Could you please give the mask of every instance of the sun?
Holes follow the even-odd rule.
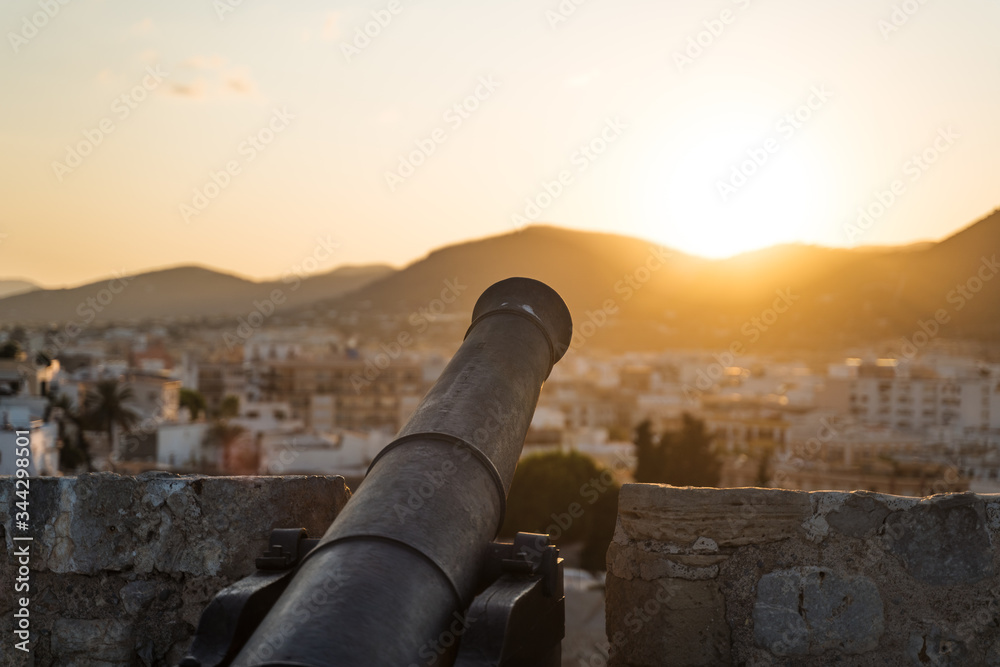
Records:
[[[654,147],[638,188],[639,208],[637,212],[643,235],[684,252],[712,258],[721,258],[781,243],[804,241],[820,236],[816,227],[831,202],[829,173],[821,152],[802,132],[778,123],[762,130],[759,120],[729,115],[707,116],[683,136],[666,140]]]

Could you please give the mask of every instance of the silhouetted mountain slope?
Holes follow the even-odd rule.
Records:
[[[387,266],[374,265],[355,267],[343,267],[327,273],[301,278],[290,276],[286,279],[258,283],[198,266],[177,267],[138,274],[124,281],[112,277],[74,288],[36,291],[0,299],[0,322],[22,322],[111,321],[246,314],[254,309],[254,302],[269,299],[273,290],[280,289],[284,300],[275,310],[281,312],[321,298],[337,296],[358,288],[395,270]]]
[[[707,260],[672,251],[662,268],[646,272],[646,262],[659,254],[651,243],[629,237],[540,226],[443,248],[399,271],[358,290],[322,304],[324,308],[403,313],[428,307],[450,280],[466,288],[447,312],[469,311],[478,295],[495,280],[517,275],[537,278],[556,288],[570,306],[578,332],[586,321],[604,322],[600,312],[607,304],[615,311],[609,324],[588,326],[587,343],[620,349],[678,346],[728,347],[737,342],[748,352],[786,347],[817,348],[868,343],[911,335],[922,321],[944,308],[950,319],[937,333],[946,338],[1000,339],[1000,280],[985,283],[981,291],[961,306],[954,289],[974,276],[985,258],[1000,250],[1000,214],[995,213],[942,242],[894,248],[837,249],[799,245],[782,245],[721,260]]]
[[[0,298],[20,294],[39,289],[37,285],[29,281],[14,279],[8,279],[4,280],[0,280]]]
[[[708,260],[661,248],[642,240],[613,234],[585,232],[536,225],[518,232],[446,247],[385,278],[323,305],[345,311],[355,309],[403,313],[425,308],[440,295],[447,279],[466,288],[447,312],[469,312],[479,294],[494,281],[517,275],[540,279],[553,287],[564,297],[574,316],[577,330],[600,345],[620,348],[677,345],[728,346],[731,341],[741,338],[740,325],[775,301],[776,292],[812,281],[860,258],[853,251],[802,246],[781,246],[725,260]],[[592,324],[581,328],[588,319]]]
[[[480,294],[493,282],[512,276],[528,276],[548,283],[562,295],[573,313],[578,343],[622,350],[674,347],[729,348],[737,343],[747,352],[787,349],[821,349],[896,340],[919,331],[919,324],[943,310],[949,321],[937,328],[938,336],[1000,342],[1000,281],[991,257],[1000,250],[1000,212],[996,212],[943,241],[895,248],[835,249],[801,245],[782,245],[721,260],[708,260],[658,247],[641,239],[537,225],[515,232],[444,247],[398,271],[383,266],[347,267],[300,282],[256,283],[194,266],[140,274],[99,317],[125,319],[250,313],[254,300],[267,299],[273,289],[281,289],[287,299],[278,312],[301,319],[353,312],[402,316],[405,327],[409,314],[424,310],[467,315]],[[42,290],[0,300],[0,321],[52,321],[79,318],[79,305],[105,287],[106,281],[69,290]]]
[[[651,256],[656,246],[643,240],[609,234],[600,234],[538,226],[514,233],[449,246],[433,252],[399,272],[372,283],[336,301],[343,307],[365,307],[367,302],[380,309],[403,312],[425,307],[446,288],[445,280],[456,282],[465,287],[455,303],[448,307],[453,311],[470,311],[481,292],[493,282],[515,275],[532,277],[546,282],[559,292],[572,308],[590,307],[616,295],[616,285],[626,274],[630,275]],[[684,270],[687,265],[705,261],[674,253],[668,264],[671,272]]]
[[[812,341],[850,344],[911,335],[921,330],[920,325],[940,311],[947,321],[938,328],[936,336],[1000,341],[1000,267],[992,265],[993,256],[1000,253],[1000,215],[994,213],[943,241],[917,250],[858,253],[849,262],[801,283],[803,296],[789,320],[790,327],[775,338],[781,342],[807,345]]]

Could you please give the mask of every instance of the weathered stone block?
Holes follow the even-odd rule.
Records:
[[[73,619],[66,618],[56,620],[53,626],[51,643],[53,654],[61,656],[61,663],[96,664],[105,663],[126,665],[131,664],[132,650],[134,642],[134,626],[131,622],[115,619]]]
[[[609,574],[607,592],[607,632],[611,648],[611,665],[645,666],[650,665],[717,665],[729,663],[729,629],[725,621],[725,602],[717,582],[665,578],[654,581],[634,580],[618,580]]]
[[[820,491],[807,493],[770,489],[695,489],[653,485],[626,485],[621,492],[618,525],[607,558],[608,631],[614,647],[609,664],[619,667],[646,665],[709,664],[775,665],[800,667],[950,664],[1000,665],[1000,559],[995,542],[1000,538],[1000,496],[961,494],[918,499],[867,492]],[[641,607],[659,590],[675,592],[652,616]],[[725,628],[711,623],[710,615],[724,613]]]
[[[909,637],[907,653],[912,665],[931,665],[943,667],[963,667],[977,663],[965,642],[944,632],[936,625],[932,625],[929,629],[912,632]]]
[[[704,544],[713,544],[720,548],[775,541],[804,535],[803,523],[812,516],[809,494],[797,491],[771,490],[765,497],[756,489],[714,489],[646,484],[625,484],[619,496],[619,522],[616,532],[616,541],[633,540],[638,542],[650,540],[680,545]]]
[[[158,587],[155,582],[139,580],[131,582],[122,587],[119,595],[127,612],[134,615],[139,613],[147,608],[159,594]]]
[[[302,525],[315,535],[322,533],[350,495],[341,477],[295,476],[279,478],[181,476],[164,473],[147,473],[134,478],[105,472],[64,478],[40,478],[32,480],[32,517],[36,535],[33,568],[65,573],[95,574],[100,571],[179,572],[205,576],[246,574],[272,527]],[[0,484],[0,520],[7,524],[14,485]]]
[[[835,530],[848,536],[860,538],[869,537],[878,530],[889,513],[889,508],[878,499],[878,494],[863,492],[857,492],[848,495],[840,506],[826,516],[827,523]]]
[[[341,477],[216,477],[149,474],[132,477],[102,473],[76,477],[31,479],[31,523],[35,538],[31,545],[31,654],[27,657],[8,643],[0,646],[0,664],[70,665],[80,667],[131,665],[163,666],[176,665],[187,651],[201,612],[216,592],[254,570],[254,559],[264,549],[271,528],[304,526],[311,535],[321,536],[351,495]],[[0,530],[0,580],[9,581],[15,565],[11,532]],[[0,527],[9,526],[14,502],[14,478],[0,477]],[[0,634],[13,638],[12,595],[0,595]]]
[[[778,656],[796,655],[855,654],[875,649],[884,630],[883,604],[877,588],[870,578],[860,575],[844,575],[823,567],[805,566],[768,573],[760,578],[753,616],[755,642]]]
[[[665,576],[693,580],[713,579],[718,575],[718,564],[726,559],[725,555],[695,553],[690,555],[682,554],[672,555],[654,551],[647,551],[641,548],[627,547],[612,543],[607,554],[607,569],[616,576],[626,579],[640,578],[648,581],[657,580]]]
[[[899,559],[914,578],[931,584],[944,585],[976,582],[993,572],[993,553],[984,502],[973,494],[951,494],[930,497],[908,511],[893,513],[886,518],[885,535],[888,550]]]

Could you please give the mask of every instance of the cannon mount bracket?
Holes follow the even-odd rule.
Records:
[[[561,654],[561,641],[564,635],[565,603],[563,588],[563,561],[556,546],[550,544],[547,534],[517,533],[512,543],[494,542],[487,545],[480,592],[461,616],[461,628],[457,633],[458,648],[453,667],[559,667]],[[219,591],[203,612],[188,655],[179,663],[180,667],[228,667],[287,586],[302,560],[321,540],[309,537],[304,529],[272,529],[265,552],[254,561],[258,571]]]

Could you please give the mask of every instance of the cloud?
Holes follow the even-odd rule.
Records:
[[[256,83],[252,78],[246,68],[237,68],[228,71],[225,75],[225,90],[233,94],[242,95],[256,96],[258,92]]]
[[[260,96],[257,84],[247,67],[231,67],[227,58],[219,55],[194,55],[182,61],[176,72],[170,85],[167,89],[167,94],[180,98],[191,100],[219,99],[229,97],[243,97],[254,98]]]
[[[208,86],[205,80],[199,77],[188,83],[171,83],[167,89],[167,94],[172,96],[193,99],[202,99],[206,97],[206,93]]]

